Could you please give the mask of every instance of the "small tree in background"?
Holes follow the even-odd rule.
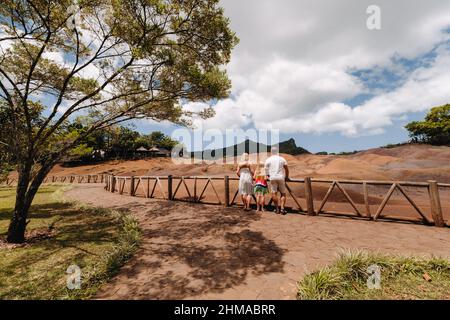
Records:
[[[139,118],[150,118],[158,121],[166,120],[187,126],[195,114],[184,111],[180,105],[182,101],[206,101],[228,97],[231,84],[222,67],[229,62],[231,51],[238,41],[216,0],[30,0],[2,0],[0,7],[0,94],[2,120],[1,151],[14,156],[18,174],[15,206],[8,232],[7,241],[15,243],[23,243],[30,205],[43,180],[55,164],[89,134],[127,120]],[[70,130],[71,123],[80,115],[86,116],[89,123],[84,130]],[[203,117],[212,114],[206,111],[197,113]]]
[[[6,180],[9,174],[14,168],[15,160],[14,155],[8,152],[8,145],[4,142],[0,141],[0,183]],[[6,104],[0,100],[0,137],[2,137],[10,134],[7,127],[3,125],[6,121],[8,116]]]
[[[414,121],[406,125],[405,127],[409,132],[409,134],[413,142],[429,143],[435,145],[450,145],[450,103],[442,106],[432,108],[430,112],[426,116],[424,121]]]

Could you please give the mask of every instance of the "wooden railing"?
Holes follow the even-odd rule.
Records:
[[[49,176],[44,179],[43,183],[103,183],[108,175],[104,174],[88,174],[86,175],[78,175],[56,176]],[[0,185],[11,187],[17,184],[17,178],[6,178]]]
[[[438,183],[434,181],[423,182],[387,181],[370,181],[315,179],[307,177],[303,179],[290,179],[287,183],[287,196],[291,205],[286,208],[293,212],[304,213],[312,216],[321,215],[344,216],[367,220],[387,220],[411,222],[446,227],[440,195],[440,188],[450,192],[450,184]],[[105,189],[111,192],[149,198],[154,198],[231,206],[235,205],[238,194],[237,186],[238,178],[226,176],[222,177],[194,176],[121,176],[107,175],[105,179]],[[410,204],[412,216],[387,215],[385,211],[389,201],[396,191]],[[339,204],[346,203],[352,209],[347,211],[325,210],[326,205],[331,203],[330,198],[334,190],[340,193],[342,198]],[[425,191],[429,213],[424,209],[425,203],[419,204],[409,192],[407,188],[414,188],[421,189],[423,201]],[[379,203],[375,203],[369,191],[369,187],[374,188],[380,193],[382,189],[388,187],[388,191],[383,193]],[[351,196],[349,189],[355,194],[362,194],[363,200],[358,202]],[[319,189],[326,190],[325,196],[314,199],[314,196]],[[360,189],[359,193],[355,193],[355,189]],[[325,189],[319,186],[327,185]],[[270,199],[268,206],[272,205]]]
[[[303,213],[311,216],[320,215],[349,217],[366,220],[386,220],[412,222],[442,227],[449,226],[450,221],[445,222],[445,212],[449,218],[449,201],[442,203],[441,194],[445,192],[450,200],[450,184],[433,181],[421,182],[391,181],[370,181],[323,179],[315,179],[307,177],[303,179],[291,179],[286,183],[288,200],[286,208],[292,212]],[[230,206],[237,205],[238,189],[238,178],[226,176],[218,177],[196,176],[117,176],[106,174],[90,174],[88,175],[48,176],[43,183],[104,183],[107,191],[141,197],[183,201]],[[394,215],[386,213],[386,207],[391,207],[395,210],[399,209],[400,205],[390,206],[389,203],[396,191],[410,206],[410,210],[407,215]],[[2,183],[8,187],[17,184],[17,179],[10,178]],[[333,190],[341,195],[340,202],[332,201]],[[411,188],[418,190],[421,196],[416,196],[410,193]],[[327,206],[337,207],[345,207],[344,210],[327,209]],[[354,196],[363,197],[358,201]],[[374,193],[378,193],[378,197],[374,197]],[[272,206],[270,200],[267,206]]]

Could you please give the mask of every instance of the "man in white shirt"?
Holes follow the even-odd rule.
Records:
[[[269,182],[270,189],[272,196],[272,200],[276,208],[276,212],[278,215],[281,211],[282,215],[286,214],[285,208],[286,198],[286,183],[285,183],[289,176],[289,171],[288,167],[287,162],[283,157],[279,156],[279,151],[277,147],[271,147],[271,155],[265,162],[265,173]],[[280,191],[281,197],[279,202],[277,192]],[[277,206],[280,201],[281,209]]]

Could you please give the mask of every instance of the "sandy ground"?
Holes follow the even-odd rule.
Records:
[[[247,213],[235,208],[133,197],[106,192],[101,185],[80,185],[66,193],[69,198],[100,206],[128,210],[139,220],[143,233],[142,247],[132,260],[127,263],[116,277],[102,288],[97,297],[101,299],[296,299],[296,282],[305,274],[332,262],[339,250],[358,249],[394,254],[427,256],[434,255],[450,258],[450,229],[398,223],[361,221],[324,217],[311,217],[292,214],[281,216],[270,213]]]

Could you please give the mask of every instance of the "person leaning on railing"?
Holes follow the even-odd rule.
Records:
[[[271,155],[265,162],[265,173],[269,181],[269,185],[270,191],[272,195],[272,200],[275,206],[275,213],[279,214],[280,213],[284,215],[286,214],[285,206],[286,202],[286,182],[289,178],[289,170],[287,162],[283,157],[279,155],[279,151],[277,147],[271,147]],[[277,191],[279,191],[281,195],[280,199],[278,199]]]

